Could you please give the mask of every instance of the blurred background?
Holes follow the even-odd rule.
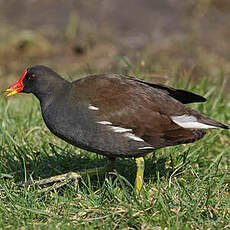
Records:
[[[166,81],[172,77],[192,78],[195,82],[205,75],[210,80],[223,76],[229,77],[230,70],[230,0],[165,0],[161,1],[153,0],[68,0],[48,0],[44,1],[38,0],[0,0],[0,79],[1,87],[6,87],[21,76],[24,69],[35,64],[44,64],[51,67],[64,76],[70,76],[74,79],[86,74],[95,73],[107,73],[112,72],[135,75],[136,71],[144,78],[153,78],[153,81]],[[130,74],[130,67],[134,72]]]

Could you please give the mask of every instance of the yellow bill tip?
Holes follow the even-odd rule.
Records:
[[[6,97],[12,96],[18,93],[18,89],[19,89],[21,88],[11,89],[9,88],[5,90],[4,93]]]

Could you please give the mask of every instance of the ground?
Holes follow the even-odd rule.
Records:
[[[133,159],[117,159],[114,172],[102,176],[82,179],[76,187],[71,182],[61,189],[40,193],[37,187],[18,188],[15,184],[32,179],[36,180],[71,171],[105,165],[107,161],[104,157],[78,149],[60,140],[49,132],[42,119],[38,101],[31,95],[18,95],[9,99],[1,95],[0,100],[0,229],[7,229],[174,229],[230,229],[229,156],[229,142],[230,134],[228,130],[210,130],[202,140],[195,143],[162,149],[148,155],[145,159],[146,164],[144,188],[137,198],[135,192],[135,164]],[[144,0],[140,6],[139,1],[92,1],[88,0],[80,1],[7,1],[0,0],[0,86],[2,90],[19,79],[25,68],[35,64],[44,64],[53,68],[69,80],[94,73],[123,73],[154,82],[161,82],[174,87],[190,90],[207,98],[208,102],[191,105],[193,108],[225,124],[230,125],[229,89],[229,16],[230,6],[228,1],[191,1],[183,4],[177,0],[157,1]]]

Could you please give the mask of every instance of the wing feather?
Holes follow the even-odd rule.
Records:
[[[110,124],[114,127],[119,127],[125,129],[131,129],[135,135],[143,140],[155,148],[160,148],[166,146],[191,142],[201,138],[206,133],[200,130],[184,129],[177,124],[170,118],[173,116],[180,116],[192,110],[183,105],[182,103],[170,95],[167,90],[160,90],[159,88],[150,86],[144,82],[140,81],[135,81],[128,77],[117,75],[101,75],[99,76],[91,76],[78,80],[77,84],[73,84],[73,87],[77,87],[74,92],[79,92],[74,100],[82,101],[81,103],[89,104],[99,109],[91,112],[97,121],[98,122]]]

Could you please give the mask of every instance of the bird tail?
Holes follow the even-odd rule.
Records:
[[[178,116],[173,116],[171,117],[174,123],[175,123],[181,127],[185,128],[186,129],[209,129],[216,128],[229,129],[229,127],[219,122],[201,114],[191,109],[186,114]]]

